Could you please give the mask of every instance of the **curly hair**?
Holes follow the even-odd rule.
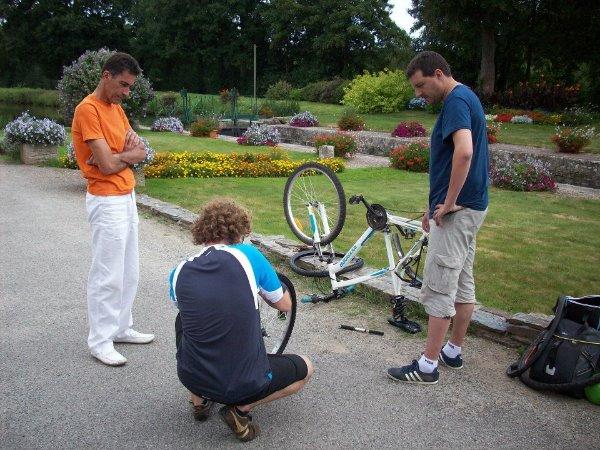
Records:
[[[205,204],[200,211],[199,216],[194,222],[191,229],[194,244],[204,244],[222,242],[233,244],[241,242],[251,231],[251,216],[249,211],[235,203],[231,198],[216,198]]]

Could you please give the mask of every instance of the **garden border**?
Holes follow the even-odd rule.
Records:
[[[600,189],[600,154],[573,154],[559,153],[549,149],[530,147],[498,143],[500,144],[490,144],[490,152],[498,152],[507,153],[511,156],[517,154],[531,154],[548,165],[550,172],[557,182],[586,187]],[[349,132],[353,134],[360,133],[360,152],[370,154],[382,156],[388,156],[390,150],[400,145],[429,139],[429,137],[413,138],[399,138],[393,137],[388,133],[367,131]],[[268,125],[279,130],[282,142],[312,146],[312,142],[315,136],[322,134],[333,134],[340,131],[334,128],[318,127],[300,128],[287,125]]]
[[[528,314],[522,313],[510,314],[502,311],[485,308],[480,308],[474,312],[471,326],[471,330],[474,334],[492,341],[511,347],[519,347],[530,343],[552,320],[553,316],[534,313]],[[154,198],[140,193],[137,197],[137,203],[139,207],[152,213],[168,219],[188,230],[198,215],[186,209]],[[304,246],[281,236],[269,236],[253,233],[249,238],[251,242],[269,254],[279,259],[286,260]],[[361,285],[377,294],[394,295],[392,283],[387,278],[369,281]],[[406,287],[406,295],[409,300],[418,303],[418,290],[410,287]],[[371,273],[375,270],[366,266],[361,269],[361,274]]]

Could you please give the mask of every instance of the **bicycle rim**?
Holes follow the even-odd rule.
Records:
[[[328,266],[329,263],[337,263],[345,255],[336,251],[333,257],[329,251],[322,252],[322,258],[318,257],[313,250],[309,250],[297,253],[290,258],[290,265],[293,271],[300,275],[310,277],[329,277]],[[336,273],[339,275],[359,269],[365,264],[362,258],[353,258],[348,265]]]
[[[260,300],[259,305],[259,310],[262,333],[265,346],[266,352],[270,354],[282,354],[288,343],[294,326],[296,313],[296,296],[294,288],[289,279],[281,274],[278,275],[283,285],[284,283],[290,293],[292,303],[292,307],[290,311],[286,313],[281,312],[274,308],[268,305],[266,301]]]
[[[288,179],[284,191],[284,209],[286,220],[295,236],[303,242],[311,245],[314,243],[312,227],[308,210],[310,205],[315,213],[321,244],[325,245],[333,241],[339,234],[343,227],[346,213],[345,196],[342,186],[334,172],[320,164],[312,162],[301,165]],[[325,209],[326,217],[322,217],[319,213],[320,208]],[[326,221],[329,231],[325,231],[323,221]]]

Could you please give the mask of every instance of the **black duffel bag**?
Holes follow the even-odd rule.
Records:
[[[519,376],[524,383],[533,389],[557,392],[583,399],[585,387],[600,383],[600,296],[590,296],[578,298],[563,296],[558,299],[554,309],[555,317],[546,330],[542,331],[517,362],[510,365],[507,370],[507,375],[511,377]]]

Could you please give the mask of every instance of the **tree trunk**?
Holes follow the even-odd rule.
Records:
[[[494,91],[495,75],[495,37],[493,29],[487,28],[483,28],[481,38],[481,61],[479,81],[480,86],[480,90],[484,97],[488,97],[492,95]]]

